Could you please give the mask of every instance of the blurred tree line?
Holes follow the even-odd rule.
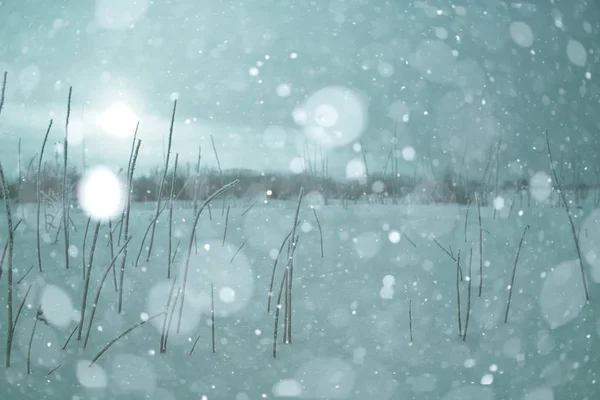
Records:
[[[174,183],[174,194],[177,200],[190,201],[196,199],[201,201],[225,184],[235,179],[239,179],[239,183],[226,194],[237,198],[265,198],[281,200],[295,199],[301,187],[307,192],[318,192],[325,203],[330,200],[356,201],[362,198],[376,199],[391,199],[395,203],[407,198],[412,202],[421,204],[440,203],[454,203],[465,204],[474,201],[474,192],[485,193],[490,192],[490,188],[476,180],[467,180],[448,171],[437,180],[425,179],[414,176],[378,176],[366,178],[362,181],[340,181],[314,174],[299,174],[268,172],[259,172],[247,169],[226,170],[222,172],[212,169],[204,169],[197,175],[188,170],[178,170]],[[155,168],[144,174],[138,174],[133,178],[133,202],[152,202],[156,200],[162,177],[162,168]],[[55,162],[44,162],[39,179],[43,201],[59,201],[62,183],[62,167]],[[9,182],[9,192],[12,199],[19,203],[35,203],[37,171],[33,168],[27,168],[20,179],[15,179]],[[82,173],[72,166],[68,172],[72,202],[75,202],[77,186],[82,178]],[[164,199],[169,197],[173,175],[171,171],[167,176],[161,195]],[[125,172],[121,171],[119,175],[124,180]]]

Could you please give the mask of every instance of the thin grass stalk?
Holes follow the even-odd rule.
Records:
[[[548,130],[545,131],[545,136],[547,148],[547,152],[551,170],[558,189],[559,194],[561,199],[564,204],[564,208],[568,218],[577,255],[581,273],[583,286],[586,300],[589,301],[589,295],[583,262],[577,234],[570,209],[567,202],[566,197],[563,190],[560,182],[557,175],[552,156],[548,136]]]
[[[172,250],[172,241],[173,219],[174,195],[174,190],[176,179],[178,160],[178,153],[176,153],[173,172],[173,177],[171,183],[170,193],[169,200],[169,218],[168,249],[167,272],[167,278],[169,279],[171,278]]]
[[[8,73],[6,70],[3,75],[3,79],[2,86],[0,93],[0,115],[1,115],[3,108],[5,100],[5,95],[7,83],[7,77]]]
[[[63,189],[62,193],[63,207],[63,231],[65,243],[65,263],[66,269],[69,269],[69,210],[70,206],[69,195],[68,168],[68,143],[69,121],[71,108],[72,86],[69,88],[67,110],[65,125],[65,130],[63,156],[64,165],[63,174]]]
[[[188,356],[191,356],[193,353],[199,340],[201,336],[201,334],[198,334],[197,338],[196,338],[190,351],[188,354]]]
[[[179,289],[175,295],[175,297],[171,311],[168,320],[167,328],[165,334],[165,336],[163,344],[164,348],[162,350],[163,353],[165,353],[167,349],[167,346],[169,335],[171,329],[173,318],[174,313],[175,315],[175,308],[177,304],[177,302],[181,293],[181,287],[179,287]]]
[[[87,220],[86,227],[84,233],[82,248],[82,278],[85,282],[86,278],[86,256],[85,252],[87,235],[88,235],[89,228],[91,221],[91,215]]]
[[[324,254],[323,237],[322,228],[318,217],[315,208],[313,208],[313,212],[316,220],[319,231],[320,239],[320,243],[321,257],[324,258]]]
[[[221,181],[221,186],[223,183],[223,173],[221,167],[219,158],[218,154],[212,133],[210,136],[212,146],[216,161],[220,177]]]
[[[189,268],[194,240],[196,233],[197,225],[201,214],[204,209],[209,206],[211,201],[227,190],[239,183],[238,179],[233,181],[222,187],[214,193],[208,198],[205,201],[196,214],[189,240],[185,264],[184,270],[184,274],[182,290],[182,299],[179,311],[177,329],[177,333],[179,333],[180,329],[183,312],[183,307],[185,303],[185,293]]]
[[[138,253],[135,261],[134,266],[136,269],[138,267],[140,258],[143,251],[146,238],[149,233],[152,226],[152,220],[148,225],[142,239]],[[160,210],[159,215],[159,217],[166,208],[166,204],[164,204],[162,209]]]
[[[126,174],[126,181],[129,177],[131,172],[131,167],[135,151],[135,147],[137,142],[137,138],[139,127],[139,122],[137,122],[133,137],[133,139],[131,143],[131,147]],[[119,223],[118,222],[119,228],[119,233],[118,237],[117,246],[120,246],[121,242],[121,239],[123,239],[123,226],[124,226],[123,222],[125,218],[126,214],[126,210],[123,210]],[[119,175],[122,170],[122,168],[119,172]]]
[[[464,240],[466,244],[467,242],[467,229],[469,213],[471,201],[467,201],[467,208],[465,217],[464,228]]]
[[[499,172],[500,158],[500,154],[502,139],[502,137],[499,133],[498,138],[498,140],[496,156],[495,163],[495,179],[494,194],[494,198],[498,198],[499,192]],[[493,216],[494,220],[496,217],[496,211],[497,213],[496,207],[494,207]]]
[[[483,232],[482,227],[481,210],[481,206],[478,192],[475,195],[477,206],[478,213],[479,235],[479,270],[480,274],[479,279],[479,292],[478,294],[480,298],[482,296],[483,276]]]
[[[509,288],[509,292],[506,309],[504,321],[506,323],[508,322],[508,318],[514,284],[515,280],[516,272],[519,256],[521,251],[525,236],[527,232],[530,227],[528,224],[524,229],[518,248],[515,260],[512,274],[511,281]]]
[[[61,367],[61,364],[59,364],[47,373],[46,376],[50,376],[51,375],[57,370]]]
[[[18,178],[17,187],[17,203],[19,203],[19,200],[18,200],[22,190],[23,177],[22,166],[22,154],[21,150],[22,146],[22,139],[20,136],[18,140],[17,159],[17,174]],[[24,212],[22,207],[21,210],[22,216],[24,216]]]
[[[80,319],[77,340],[81,340],[82,335],[86,309],[87,305],[87,300],[92,270],[95,250],[97,242],[101,221],[97,221],[94,233],[92,244],[89,257],[85,282],[82,300],[82,305],[80,315]]]
[[[181,243],[181,238],[179,238],[175,250],[171,259],[171,263],[174,263],[175,261],[176,256]]]
[[[412,344],[413,340],[413,334],[412,315],[412,300],[409,300],[409,335],[410,341]]]
[[[83,348],[85,349],[87,345],[91,332],[93,321],[99,300],[102,289],[105,281],[111,269],[113,269],[116,262],[121,254],[126,248],[131,239],[131,235],[124,243],[118,251],[105,271],[101,280],[93,303],[92,304],[92,308],[88,325],[88,329],[86,335]]]
[[[222,241],[222,247],[224,246],[226,239],[227,232],[228,226],[228,222],[230,210],[230,206],[228,204],[226,215],[225,225],[224,230]]]
[[[28,345],[27,360],[27,375],[31,374],[31,355],[32,345],[38,321],[39,321],[39,317],[42,313],[42,311],[41,306],[37,309],[37,313],[32,330],[32,331]]]
[[[460,249],[457,256],[456,269],[456,283],[457,305],[457,317],[458,323],[459,337],[462,337],[462,325],[461,308],[460,287],[459,288],[460,276],[459,272],[460,268]]]
[[[272,269],[272,273],[268,292],[268,301],[267,312],[270,313],[271,304],[271,300],[273,296],[273,289],[276,270],[277,264],[278,266],[278,261],[285,245],[292,233],[291,229],[290,231],[284,239],[280,247]]]
[[[214,291],[214,286],[211,282],[211,328],[212,348],[212,352],[215,353],[216,352],[215,339],[215,312]]]
[[[230,260],[230,263],[233,263],[234,260],[237,255],[241,250],[248,240],[248,238],[246,238],[239,247]]]
[[[470,249],[469,264],[469,270],[468,268],[469,276],[468,286],[467,303],[467,310],[464,329],[463,337],[463,341],[466,341],[467,334],[469,321],[470,317],[471,308],[472,276],[472,248]]]
[[[32,264],[30,267],[22,277],[18,280],[16,284],[18,285],[21,284],[24,279],[28,276],[32,269],[33,269],[34,265]]]
[[[113,259],[114,257],[114,241],[112,229],[112,222],[109,218],[108,224],[109,238],[110,258]],[[117,280],[116,271],[113,267],[113,281],[115,292],[118,292],[118,285]]]
[[[8,250],[7,273],[7,306],[8,310],[7,315],[8,320],[7,329],[6,360],[6,368],[9,368],[11,363],[11,355],[14,331],[13,326],[13,266],[14,244],[14,234],[10,202],[10,196],[7,182],[5,178],[3,167],[0,161],[0,183],[2,186],[7,219],[8,237]],[[3,91],[4,93],[5,82],[3,85]],[[6,81],[6,72],[4,78]]]
[[[177,100],[174,100],[171,120],[169,132],[167,152],[165,160],[165,166],[163,175],[159,185],[156,209],[155,216],[152,223],[152,227],[149,246],[146,261],[148,263],[151,257],[154,240],[156,225],[158,221],[158,215],[161,203],[162,190],[168,171],[172,140],[174,125],[175,118],[177,106]]]
[[[256,202],[253,202],[250,206],[246,208],[244,212],[242,212],[241,216],[244,216],[255,206]]]
[[[92,360],[89,365],[89,367],[92,367],[102,355],[108,351],[112,345],[137,328],[142,326],[156,318],[157,318],[164,314],[163,312],[151,316],[147,319],[140,322],[134,325],[119,335],[106,345]]]
[[[198,182],[200,173],[201,153],[201,146],[199,146],[198,157],[197,162],[196,173],[194,181],[193,200],[193,208],[194,214],[195,216],[198,208],[197,190],[198,192]]]
[[[285,321],[283,329],[283,336],[282,343],[287,343],[288,331],[288,314],[290,309],[289,296],[289,284],[288,286],[289,280],[289,271],[288,269],[288,274],[285,275],[284,292],[284,300],[285,304],[284,313],[284,321]]]
[[[283,291],[284,285],[287,287],[286,283],[287,281],[288,270],[286,269],[282,278],[282,282],[281,283],[276,305],[275,316],[274,332],[273,347],[273,358],[276,358],[277,350],[277,341],[278,331],[279,317],[281,306],[281,299]]]
[[[292,294],[293,282],[294,260],[294,256],[297,245],[299,238],[298,234],[292,244],[289,262],[288,287],[288,293],[287,304],[289,308],[287,315],[287,327],[288,325],[287,334],[287,343],[292,343]]]
[[[73,330],[71,332],[62,348],[64,351],[70,342],[76,331],[78,330],[79,324],[77,324]],[[84,347],[85,349],[85,346]]]
[[[294,254],[295,254],[299,236],[296,233],[296,228],[298,225],[300,214],[300,207],[302,204],[302,199],[304,195],[304,187],[301,187],[298,196],[298,204],[296,207],[296,213],[294,217],[294,225],[292,228],[292,241],[290,244],[290,249],[288,252],[288,265],[289,271],[288,278],[288,297],[289,295],[288,302],[290,309],[288,313],[287,326],[288,324],[287,339],[287,343],[292,343],[292,289],[294,273]]]
[[[133,181],[133,176],[141,142],[139,138],[138,140],[132,161],[131,170],[129,175],[127,189],[127,198],[126,211],[124,233],[127,237],[129,234],[129,225],[131,206],[132,197]],[[124,248],[121,266],[119,280],[118,307],[118,313],[122,312],[123,293],[124,287],[124,275],[128,249],[127,246]]]
[[[36,174],[36,195],[37,203],[36,222],[37,230],[36,235],[37,253],[39,272],[43,272],[41,252],[40,222],[41,205],[42,201],[41,194],[41,181],[42,163],[44,152],[49,134],[53,124],[53,120],[50,119],[49,125],[45,134],[41,149],[40,156],[38,162],[38,168]]]
[[[19,308],[14,321],[13,328],[13,335],[16,328],[17,324],[21,314],[24,308],[26,301],[31,290],[34,285],[34,283],[30,284],[26,293],[23,299],[20,304]]]
[[[160,353],[164,353],[166,351],[166,347],[165,342],[167,325],[168,313],[172,297],[177,280],[175,276],[167,300],[167,302],[164,309],[165,311],[161,332],[160,347]]]

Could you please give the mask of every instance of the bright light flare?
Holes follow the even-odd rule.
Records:
[[[127,138],[132,136],[135,130],[136,125],[139,120],[137,116],[130,108],[130,107],[123,103],[114,103],[105,110],[98,118],[98,124],[105,132],[118,138]]]
[[[105,220],[114,218],[121,214],[124,208],[126,199],[126,191],[125,186],[117,176],[106,167],[96,167],[87,173],[81,182],[78,188],[78,197],[80,205],[86,214],[96,220]]]

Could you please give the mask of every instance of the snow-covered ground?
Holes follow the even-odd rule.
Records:
[[[147,263],[145,250],[137,268],[132,265],[153,212],[135,203],[131,218],[131,239],[125,272],[124,313],[117,314],[117,296],[111,271],[103,288],[86,350],[75,334],[64,351],[62,347],[79,321],[84,282],[82,278],[82,247],[86,216],[74,210],[70,271],[65,269],[63,235],[52,245],[56,231],[42,237],[44,273],[37,272],[35,208],[24,208],[24,221],[16,231],[14,264],[15,314],[27,291],[31,289],[16,328],[11,367],[0,372],[1,399],[107,399],[111,398],[188,399],[262,399],[285,397],[298,398],[496,400],[597,399],[600,392],[600,284],[600,265],[594,254],[600,254],[600,212],[573,210],[579,234],[590,298],[586,303],[570,227],[564,209],[545,207],[498,212],[482,207],[483,288],[479,297],[480,233],[476,208],[468,209],[454,205],[432,206],[350,205],[347,210],[335,205],[316,208],[323,232],[324,251],[321,257],[319,229],[309,203],[301,207],[293,280],[293,344],[282,344],[283,311],[281,315],[277,358],[273,359],[274,312],[267,313],[268,290],[275,255],[293,224],[295,204],[260,204],[244,214],[245,205],[230,209],[226,241],[222,244],[225,221],[219,200],[212,208],[212,220],[203,212],[192,252],[180,333],[176,333],[178,304],[171,324],[167,352],[160,354],[162,315],[127,334],[89,367],[90,360],[115,337],[145,319],[163,311],[173,283],[181,285],[192,220],[192,209],[174,210],[173,250],[182,239],[173,263],[174,277],[167,280],[168,219],[163,212],[158,225],[153,255]],[[110,263],[107,225],[102,225],[94,260],[83,337],[99,282]],[[459,255],[464,280],[459,280],[462,332],[467,314],[469,254],[472,248],[471,310],[466,341],[459,336],[457,309],[457,269],[452,257]],[[508,323],[504,323],[511,277],[519,240],[529,224],[518,263]],[[26,359],[33,325],[39,305],[48,324],[38,321],[31,349],[31,374],[27,374]],[[215,293],[216,354],[211,351],[210,283]],[[0,307],[0,327],[4,343],[7,331],[7,308]],[[7,271],[0,281],[0,304],[6,304]],[[6,241],[5,214],[0,214],[0,245]],[[275,282],[277,292],[283,274],[285,261],[280,260]],[[90,225],[85,253],[89,255],[94,224]],[[199,339],[193,354],[188,356],[198,335]]]

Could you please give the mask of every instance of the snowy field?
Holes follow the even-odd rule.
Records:
[[[14,280],[15,290],[14,313],[28,292],[24,308],[16,326],[11,366],[0,373],[2,399],[238,399],[298,398],[492,400],[597,399],[600,392],[600,289],[600,232],[600,211],[574,210],[591,301],[586,302],[571,231],[564,209],[547,207],[498,212],[494,219],[491,208],[481,208],[481,242],[477,209],[455,206],[396,206],[380,205],[320,206],[316,210],[322,229],[324,247],[321,255],[320,235],[313,211],[305,202],[300,210],[299,241],[294,260],[291,344],[283,344],[283,308],[281,313],[277,357],[273,357],[274,312],[266,312],[273,260],[294,222],[295,203],[259,204],[244,214],[246,206],[231,206],[224,246],[225,217],[219,199],[212,208],[212,221],[206,211],[201,216],[191,257],[180,332],[176,333],[181,295],[173,294],[169,308],[175,310],[170,326],[166,353],[160,353],[162,315],[135,329],[114,344],[90,367],[90,361],[113,339],[135,325],[164,311],[172,288],[180,286],[191,232],[192,210],[175,208],[173,230],[173,278],[167,279],[168,228],[166,211],[159,220],[152,257],[147,263],[145,250],[136,269],[134,262],[154,211],[134,203],[130,226],[131,239],[125,268],[123,312],[119,315],[113,273],[109,272],[100,296],[87,347],[82,349],[93,301],[111,258],[107,224],[101,226],[94,258],[82,341],[74,334],[63,351],[67,339],[79,322],[84,284],[82,275],[83,253],[88,259],[95,225],[91,223],[85,250],[82,243],[87,218],[79,209],[71,212],[76,231],[71,232],[70,269],[65,270],[63,234],[54,245],[55,229],[42,235],[43,273],[37,271],[35,207],[15,210],[14,220],[25,217],[15,233]],[[525,226],[529,225],[518,261],[508,321],[504,323],[512,271]],[[211,349],[211,283],[214,287],[215,353]],[[286,264],[283,253],[277,268],[274,290],[277,295]],[[0,301],[6,305],[7,271],[2,275]],[[6,337],[6,307],[0,309],[2,340]],[[5,213],[1,214],[0,246],[6,242]],[[457,310],[457,280],[461,305],[461,338]],[[33,339],[31,335],[39,306],[45,319],[37,322]],[[470,310],[469,314],[469,254],[472,249]],[[463,280],[457,279],[456,258],[459,252]],[[27,357],[31,340],[31,374],[27,373]]]

